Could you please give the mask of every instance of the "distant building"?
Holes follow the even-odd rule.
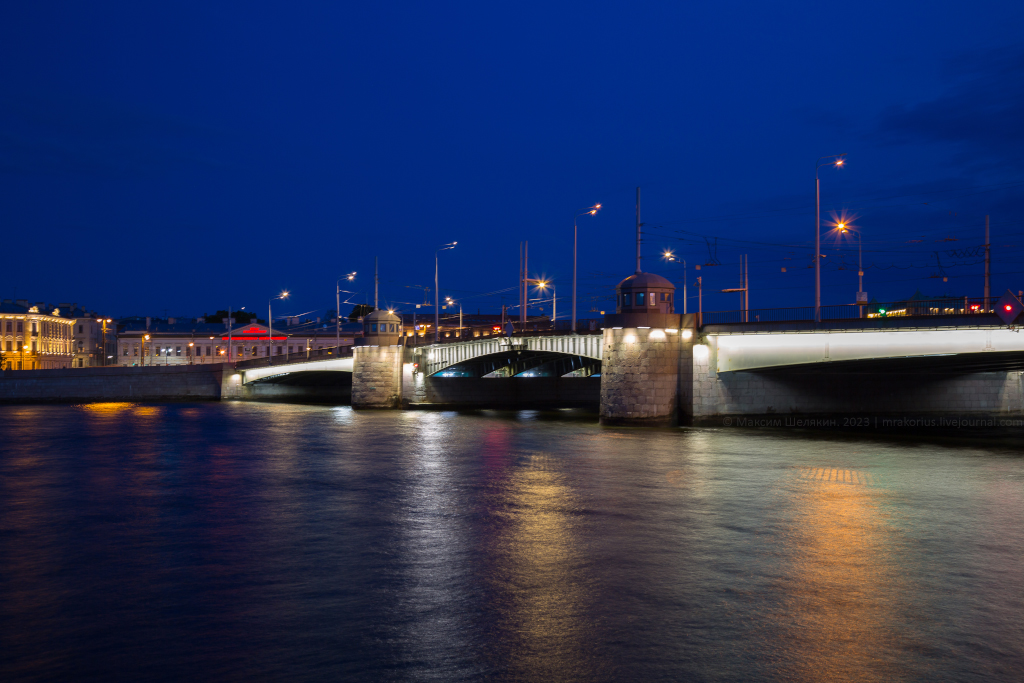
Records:
[[[319,351],[336,346],[337,338],[335,326],[311,321],[289,325],[283,322],[274,324],[272,339],[268,337],[267,325],[261,323],[235,324],[194,321],[179,321],[175,319],[130,318],[118,321],[117,342],[117,364],[128,366],[141,365],[182,365],[230,362],[300,353],[318,355]],[[361,330],[359,323],[346,323],[343,327],[341,337],[342,346],[350,345]]]
[[[72,347],[74,355],[72,367],[93,367],[116,364],[116,330],[113,320],[98,314],[94,311],[87,311],[79,307],[77,303],[61,303],[57,306],[62,313],[73,319],[73,342]]]
[[[13,370],[66,368],[71,366],[73,358],[73,320],[57,307],[48,305],[42,302],[32,305],[26,300],[3,299],[0,303],[0,352],[5,362],[5,368]]]

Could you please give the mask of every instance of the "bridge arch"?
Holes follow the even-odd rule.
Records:
[[[550,376],[558,376],[579,370],[587,374],[595,367],[599,367],[602,356],[603,338],[600,334],[523,337],[501,337],[420,347],[415,350],[415,358],[420,370],[428,376],[444,376],[444,371],[450,368],[459,373],[451,376],[502,376],[501,369],[505,367],[506,376],[530,376],[524,373],[535,372]]]

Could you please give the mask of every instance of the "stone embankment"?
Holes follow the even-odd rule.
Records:
[[[236,372],[229,364],[191,366],[109,367],[6,371],[0,373],[0,403],[65,403],[111,401],[186,401],[220,400]]]

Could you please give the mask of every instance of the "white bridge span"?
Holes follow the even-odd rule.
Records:
[[[860,360],[902,358],[1024,351],[1024,335],[1019,330],[1005,327],[984,328],[834,331],[709,334],[705,338],[714,368],[719,372],[738,371],[785,366]]]

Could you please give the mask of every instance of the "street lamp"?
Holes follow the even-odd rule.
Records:
[[[584,215],[596,215],[597,211],[602,207],[599,203],[587,208],[574,217],[574,239],[573,262],[572,304],[572,313],[571,332],[576,333],[577,297],[577,240],[578,228],[577,226],[578,218]]]
[[[454,249],[458,242],[453,242],[440,246],[435,252],[435,341],[440,342],[439,313],[439,301],[438,278],[438,266],[439,260],[438,258],[439,252],[443,250]]]
[[[557,317],[557,298],[555,285],[542,280],[536,280],[536,285],[539,289],[544,290],[550,285],[552,289],[552,315],[551,319],[552,323],[552,329],[554,329],[554,322]]]
[[[867,298],[863,290],[863,276],[864,274],[862,262],[862,238],[859,229],[856,233],[858,240],[858,285],[857,300],[859,312],[859,317],[863,317],[863,308],[862,303],[867,303]],[[853,226],[843,220],[836,224],[836,229],[843,234],[850,234]]]
[[[228,331],[228,335],[227,339],[228,343],[227,354],[227,359],[229,363],[233,360],[232,352],[232,316],[231,318],[232,310],[229,305],[228,312],[227,325]],[[244,305],[238,312],[244,311],[246,307]]]
[[[354,271],[338,279],[336,285],[336,353],[340,353],[340,288],[340,284],[341,280],[353,281],[357,273]]]
[[[143,342],[140,349],[141,359],[141,363],[142,367],[145,367],[146,353],[146,343],[150,341],[151,338],[149,334],[145,334],[143,337]]]
[[[450,305],[453,306],[457,304],[459,308],[459,326],[457,339],[461,339],[462,330],[463,326],[463,320],[462,307],[461,302],[457,302],[453,300],[450,296],[446,296],[446,305]]]
[[[687,314],[687,264],[685,260],[676,258],[673,252],[667,249],[663,254],[663,258],[670,262],[681,263],[683,264],[684,271],[683,286],[683,315]]]
[[[273,300],[283,300],[287,299],[290,293],[285,290],[275,297],[271,297],[268,301],[268,365],[272,365],[272,316],[271,305]]]
[[[821,320],[820,305],[821,307],[820,286],[820,183],[818,171],[822,166],[832,166],[839,168],[844,165],[846,153],[836,155],[821,156],[817,161],[815,170],[816,192],[815,233],[815,251],[814,256],[815,278],[815,322],[820,324]],[[830,160],[822,163],[823,159]]]

